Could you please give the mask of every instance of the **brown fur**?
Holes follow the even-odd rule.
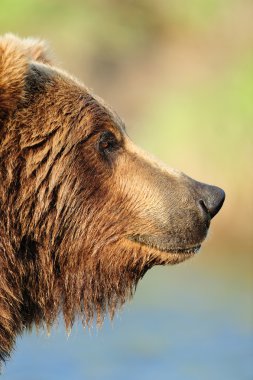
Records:
[[[116,308],[121,306],[133,293],[140,278],[154,265],[180,262],[193,255],[195,246],[202,242],[206,235],[210,220],[203,216],[196,204],[200,191],[195,182],[184,175],[162,165],[136,148],[126,135],[124,125],[116,114],[75,79],[53,66],[43,43],[32,40],[21,40],[11,35],[0,38],[0,269],[0,358],[4,359],[9,356],[17,335],[33,325],[50,327],[62,311],[66,328],[70,329],[75,319],[80,317],[86,326],[94,321],[101,323],[106,312],[113,316]],[[117,148],[108,152],[106,143],[100,143],[104,132],[112,132],[117,142]]]

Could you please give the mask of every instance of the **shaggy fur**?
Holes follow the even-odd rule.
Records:
[[[34,325],[50,328],[61,311],[68,331],[79,316],[85,325],[91,324],[94,319],[100,324],[107,312],[113,317],[116,308],[121,306],[133,293],[140,278],[154,265],[180,262],[193,255],[206,235],[210,220],[207,199],[199,206],[200,199],[207,198],[211,188],[194,181],[182,174],[166,167],[134,146],[127,136],[122,122],[112,110],[75,79],[52,65],[44,43],[30,39],[21,40],[11,34],[0,38],[0,269],[0,360],[8,357],[14,345],[16,336]],[[219,196],[217,188],[212,188],[212,192]]]

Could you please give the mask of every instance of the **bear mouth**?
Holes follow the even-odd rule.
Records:
[[[143,246],[154,249],[158,250],[158,251],[170,254],[197,254],[201,247],[200,243],[195,245],[183,247],[172,246],[167,243],[163,241],[159,241],[158,239],[151,238],[147,236],[137,235],[130,235],[132,236],[128,236],[128,239]]]

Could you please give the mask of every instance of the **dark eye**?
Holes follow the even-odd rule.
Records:
[[[103,132],[100,136],[98,144],[98,146],[100,153],[107,154],[113,152],[119,148],[119,143],[114,135],[110,132]]]

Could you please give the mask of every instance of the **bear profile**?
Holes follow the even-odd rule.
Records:
[[[138,282],[151,266],[178,263],[194,255],[205,238],[212,218],[220,209],[224,200],[224,192],[217,187],[203,184],[159,162],[134,145],[126,133],[124,124],[114,111],[76,79],[54,65],[45,43],[32,39],[22,39],[9,34],[0,38],[0,278],[0,359],[5,360],[9,356],[19,334],[33,326],[50,328],[59,315],[63,313],[66,329],[70,329],[77,318],[81,318],[84,324],[101,323],[106,312],[113,318],[116,309],[132,296]]]

